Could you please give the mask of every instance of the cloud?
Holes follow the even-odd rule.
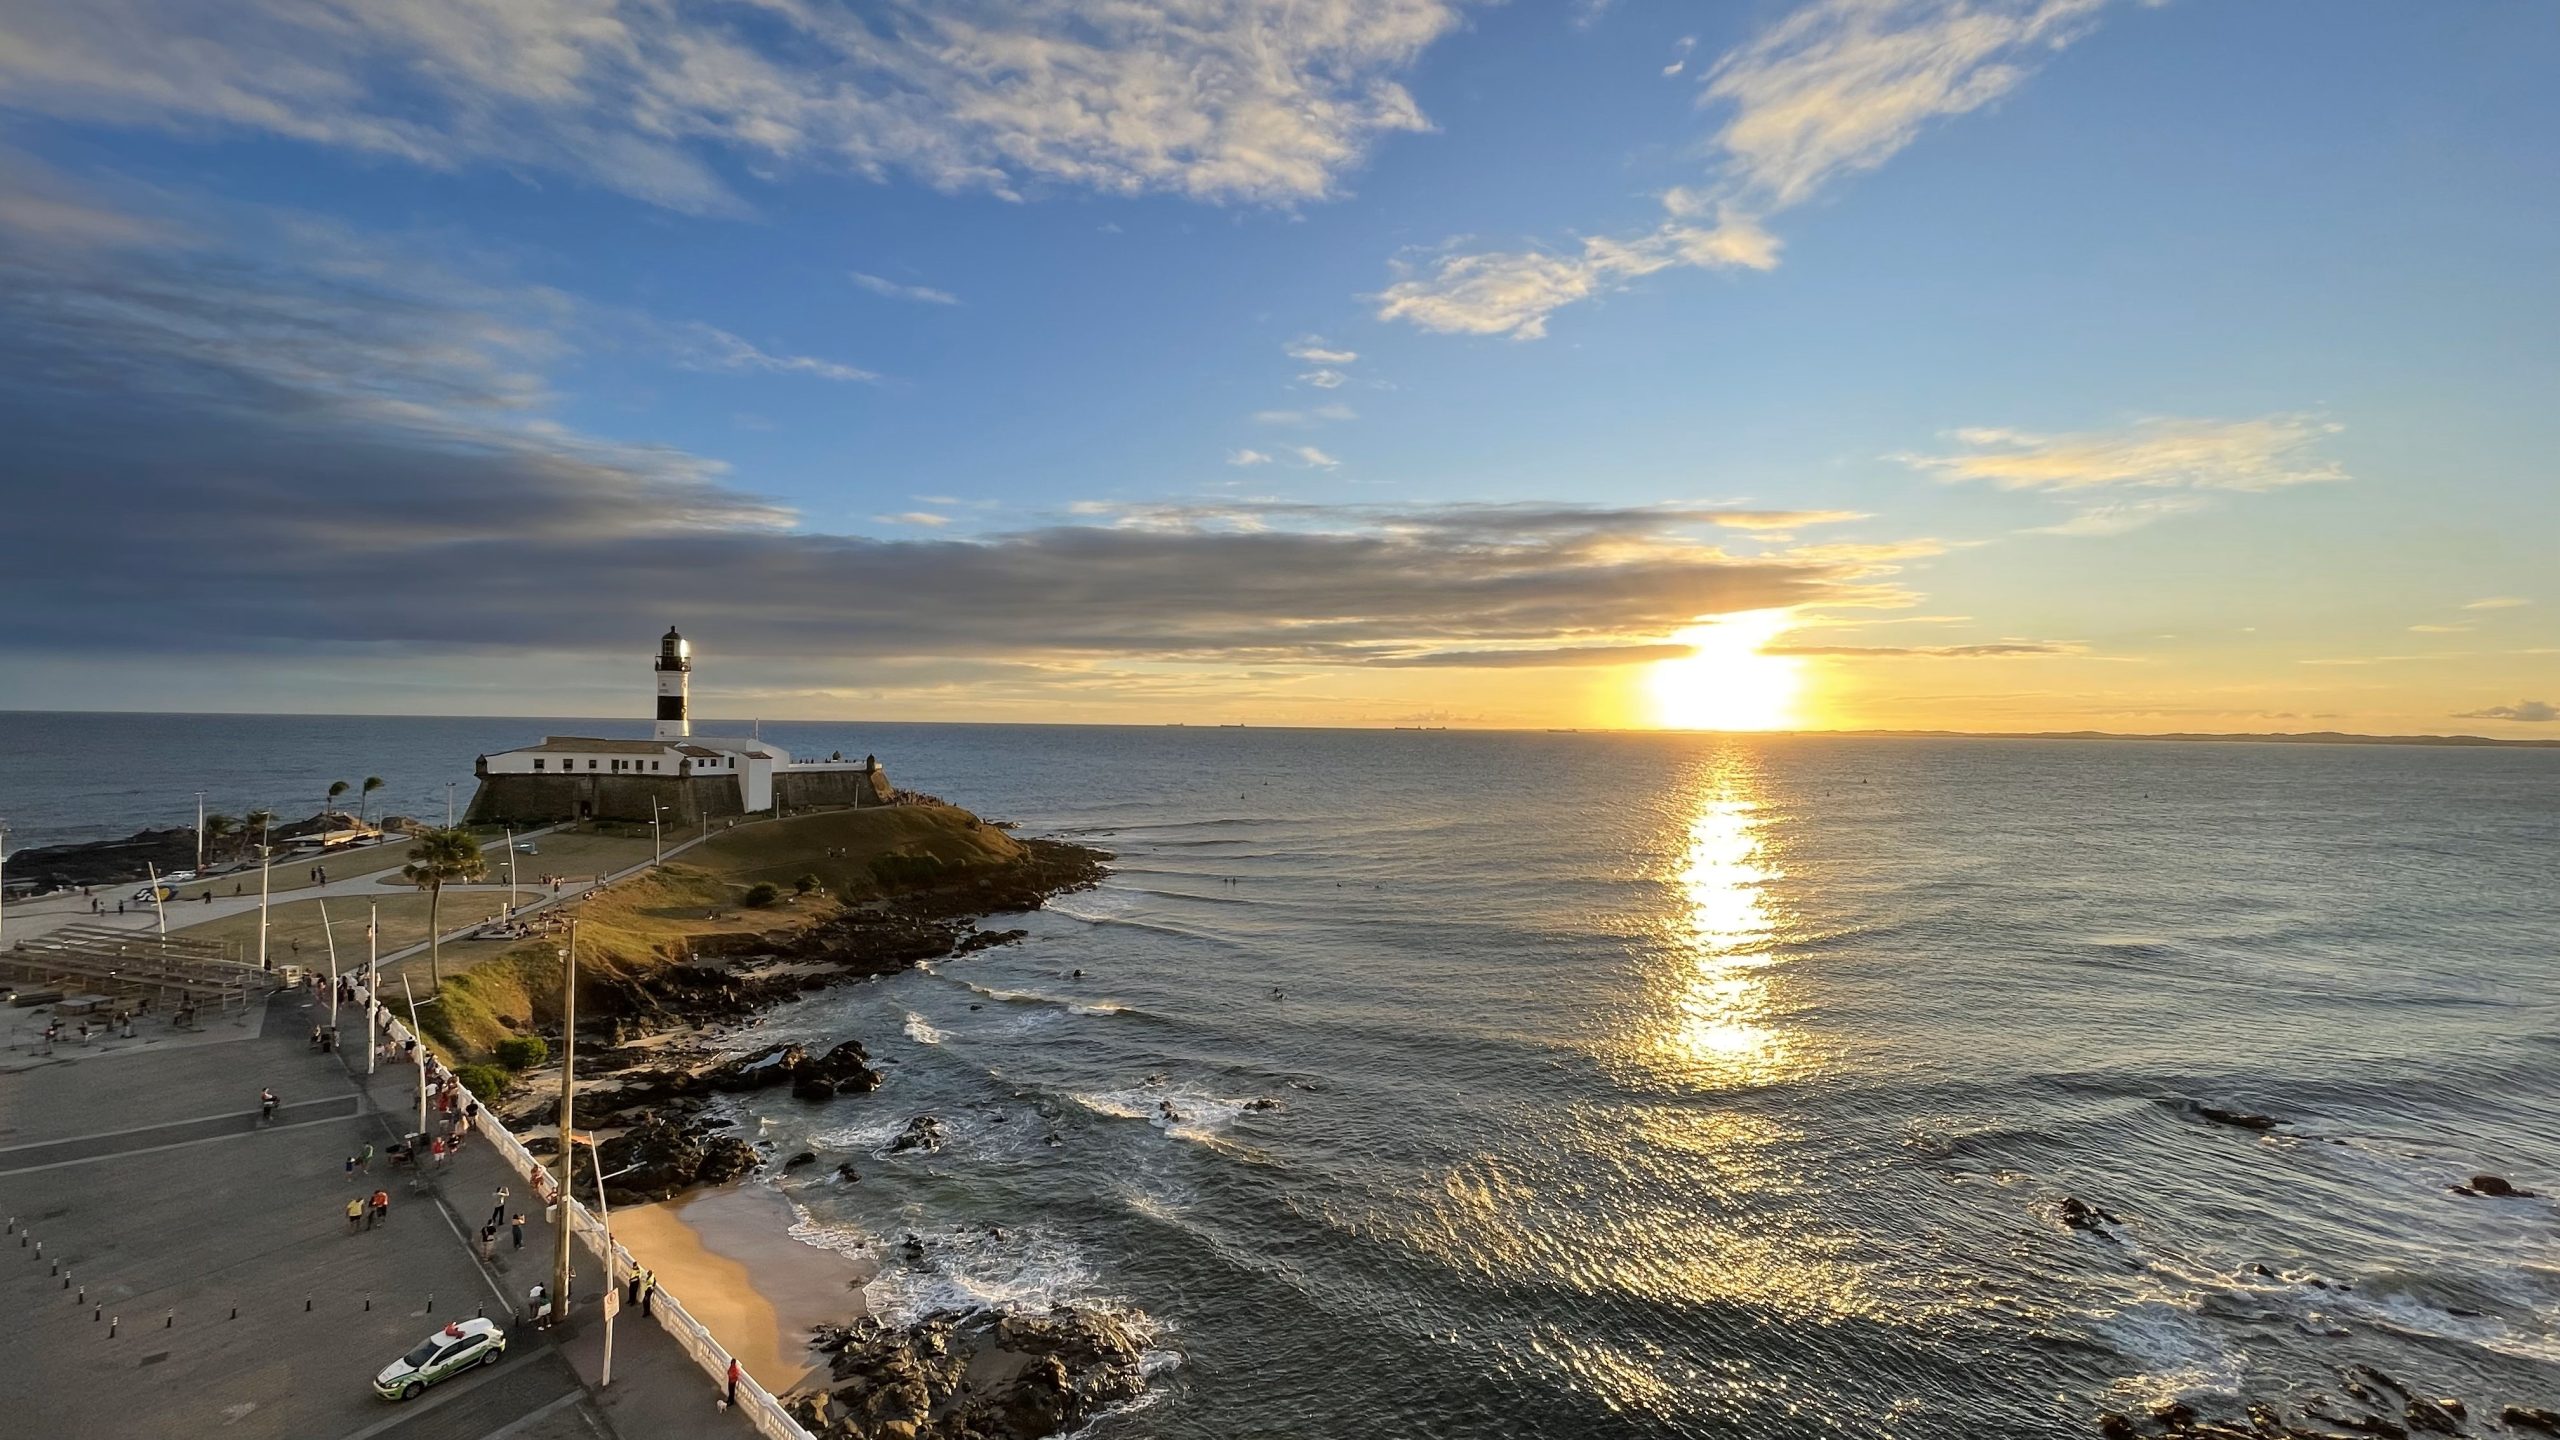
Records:
[[[857,9],[787,0],[720,9],[632,0],[406,0],[393,6],[245,0],[214,10],[182,0],[104,0],[0,12],[0,90],[15,108],[66,119],[199,133],[258,133],[446,171],[473,164],[558,173],[681,211],[738,212],[726,172],[797,165],[875,177],[900,171],[942,188],[1014,195],[1027,183],[1280,204],[1328,197],[1381,137],[1429,128],[1398,75],[1459,21],[1455,0],[1186,0],[1174,5],[1075,5],[1056,0],[890,0]]]
[[[2467,625],[2422,624],[2409,625],[2408,629],[2411,633],[2428,634],[2452,634],[2469,633],[2475,627]]]
[[[1252,418],[1256,423],[1287,427],[1302,427],[1322,422],[1345,421],[1356,418],[1356,412],[1347,405],[1335,402],[1307,409],[1273,409],[1254,412]]]
[[[2150,419],[2120,430],[2049,435],[1994,427],[1959,430],[1952,437],[1964,448],[1944,455],[1905,454],[1892,457],[1947,481],[1985,481],[2005,489],[2070,492],[2122,487],[2255,492],[2348,478],[2340,465],[2315,453],[2319,442],[2343,427],[2302,414],[2279,414],[2248,420]]]
[[[1430,332],[1507,335],[1524,340],[1544,337],[1547,317],[1556,310],[1674,266],[1768,269],[1777,265],[1778,241],[1749,216],[1728,209],[1709,227],[1674,221],[1634,240],[1586,237],[1578,254],[1540,251],[1464,253],[1442,257],[1427,273],[1397,282],[1375,296],[1378,318],[1406,320]]]
[[[1226,461],[1229,466],[1246,467],[1271,463],[1273,457],[1265,452],[1248,448],[1240,448],[1230,453]]]
[[[1291,452],[1301,464],[1308,467],[1330,470],[1338,467],[1341,463],[1337,458],[1314,446],[1291,447]]]
[[[1310,336],[1291,343],[1284,351],[1290,357],[1309,364],[1321,366],[1341,366],[1357,362],[1358,353],[1345,349],[1330,347],[1319,337]]]
[[[1935,120],[1976,110],[2014,89],[2039,61],[2083,34],[2104,0],[1812,0],[1722,57],[1707,73],[1700,103],[1724,116],[1710,140],[1714,168],[1699,186],[1674,186],[1660,197],[1669,220],[1657,229],[1621,240],[1585,239],[1580,255],[1543,250],[1450,254],[1429,274],[1399,281],[1375,297],[1380,319],[1400,319],[1441,332],[1540,338],[1551,313],[1670,267],[1771,269],[1780,248],[1764,221],[1810,200],[1839,178],[1878,167],[1910,144]],[[1663,74],[1676,75],[1686,66],[1686,47]],[[1704,229],[1686,223],[1704,215],[1716,220]]]
[[[1373,659],[1367,664],[1393,668],[1527,668],[1617,666],[1687,658],[1696,653],[1693,646],[1673,643],[1516,648],[1487,650],[1435,651]]]
[[[881,663],[1364,665],[1437,653],[1641,645],[1732,610],[1889,601],[1892,558],[1842,547],[1735,556],[1713,542],[1737,527],[1762,534],[1785,513],[1709,507],[1192,505],[1092,506],[1063,521],[1021,515],[1003,532],[952,536],[913,513],[883,517],[936,532],[892,537],[817,533],[698,454],[587,436],[556,418],[543,369],[571,352],[579,314],[539,288],[471,281],[393,237],[354,235],[295,244],[194,218],[133,226],[136,244],[96,245],[77,227],[0,228],[0,434],[7,434],[11,524],[0,528],[0,594],[16,654],[356,659],[587,652],[627,640],[635,615],[674,616],[743,662],[820,665],[854,654]]]
[[[2501,705],[2470,712],[2460,712],[2451,718],[2495,720],[2535,723],[2560,722],[2560,707],[2545,701],[2521,700],[2513,705]]]
[[[850,278],[861,288],[886,297],[938,305],[956,305],[960,302],[955,295],[947,291],[925,286],[904,284],[875,275],[857,271],[849,273]]]
[[[2459,608],[2466,610],[2481,611],[2524,607],[2532,603],[2527,599],[2515,597],[2490,597],[2467,602]]]
[[[2199,496],[2164,496],[2090,504],[2063,522],[2031,528],[2031,533],[2079,537],[2104,537],[2126,533],[2160,520],[2205,509],[2208,502]]]
[[[1873,658],[1877,657],[1974,658],[2027,658],[2086,654],[2087,646],[2073,642],[2005,641],[1962,645],[1899,647],[1863,646],[1793,646],[1773,645],[1764,648],[1766,654],[1808,657]]]
[[[1341,371],[1329,369],[1319,369],[1314,371],[1303,373],[1298,378],[1300,382],[1321,389],[1331,389],[1338,388],[1346,383],[1347,378]]]
[[[781,374],[802,374],[832,381],[854,383],[877,381],[880,377],[876,372],[816,357],[768,353],[735,335],[708,325],[691,326],[691,333],[696,343],[688,358],[697,368],[713,368],[737,371],[749,370]]]
[[[875,523],[914,527],[937,528],[947,526],[950,522],[949,517],[931,512],[913,511],[886,515],[876,515],[872,517]]]

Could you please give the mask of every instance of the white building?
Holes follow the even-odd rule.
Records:
[[[785,749],[760,739],[694,736],[689,721],[690,645],[672,626],[654,662],[658,693],[653,739],[552,736],[537,745],[481,756],[475,768],[482,781],[472,807],[474,819],[621,819],[647,821],[656,813],[683,824],[710,817],[768,812],[777,807],[883,804],[893,796],[874,759],[796,762]]]

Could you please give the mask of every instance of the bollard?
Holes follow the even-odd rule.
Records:
[[[58,1258],[50,1264],[49,1274],[54,1275],[60,1275],[60,1266]]]
[[[108,1338],[111,1339],[116,1338],[117,1328],[120,1323],[120,1319],[110,1319],[109,1325]]]
[[[371,1298],[368,1292],[365,1298],[363,1309],[369,1312],[371,1308]]]
[[[103,1307],[102,1302],[93,1309],[93,1323],[103,1318]]]
[[[432,1314],[434,1307],[432,1292],[429,1291],[426,1302],[425,1313]]]
[[[174,1322],[174,1309],[171,1309],[164,1320],[164,1329],[173,1328]]]
[[[75,1304],[87,1303],[85,1296],[85,1283],[79,1289],[75,1300]]]
[[[312,1312],[313,1307],[312,1298],[306,1294],[306,1313]]]
[[[475,1305],[475,1318],[485,1318],[485,1303]]]
[[[236,1303],[231,1306],[229,1318],[235,1322],[238,1316],[238,1311]]]

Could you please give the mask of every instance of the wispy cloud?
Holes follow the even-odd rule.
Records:
[[[1310,336],[1291,343],[1284,351],[1289,357],[1312,365],[1325,366],[1343,366],[1356,362],[1359,357],[1357,353],[1347,349],[1329,346],[1319,337]]]
[[[20,111],[173,130],[255,132],[447,170],[476,162],[561,173],[679,210],[739,211],[729,173],[799,164],[874,177],[898,170],[943,188],[1014,195],[1031,183],[1283,204],[1326,197],[1379,138],[1429,126],[1398,76],[1459,20],[1454,0],[1188,0],[1180,5],[1103,6],[982,0],[892,0],[856,9],[782,1],[729,9],[556,0],[408,0],[392,5],[315,5],[296,0],[241,0],[214,10],[182,0],[120,0],[0,13],[0,89]]]
[[[1765,647],[1765,653],[1803,657],[1989,659],[2052,657],[2087,654],[2088,647],[2080,642],[2011,641],[1935,646],[1796,646],[1774,645]]]
[[[736,335],[708,325],[697,325],[689,328],[695,343],[687,352],[687,362],[701,368],[805,375],[832,381],[854,383],[877,381],[878,373],[850,365],[815,357],[767,352]]]
[[[1696,36],[1681,36],[1673,47],[1674,59],[1663,67],[1660,72],[1664,78],[1675,77],[1686,70],[1688,59],[1697,45]]]
[[[923,303],[946,305],[959,304],[958,298],[948,291],[921,285],[904,284],[876,275],[857,271],[849,273],[851,279],[861,288],[886,297]]]
[[[2517,597],[2489,597],[2468,602],[2459,608],[2466,610],[2479,611],[2519,608],[2530,605],[2530,600]]]
[[[2104,0],[1813,0],[1726,55],[1708,72],[1701,102],[1726,117],[1711,139],[1717,164],[1701,185],[1674,187],[1661,197],[1667,221],[1629,238],[1583,240],[1579,251],[1538,250],[1449,253],[1426,273],[1399,279],[1375,297],[1379,315],[1445,333],[1542,336],[1552,312],[1671,267],[1770,269],[1780,248],[1764,223],[1771,216],[1804,203],[1841,177],[1878,167],[1913,142],[1932,121],[1976,110],[2015,88],[2038,62],[2081,34]],[[1684,69],[1685,55],[1663,73]]]
[[[1300,464],[1307,467],[1329,470],[1340,467],[1340,460],[1315,446],[1293,446],[1291,452]]]
[[[2457,634],[2470,633],[2475,627],[2468,625],[2456,625],[2421,623],[2406,627],[2411,633],[2426,634]]]
[[[1225,461],[1229,466],[1246,467],[1269,464],[1273,458],[1269,453],[1251,448],[1240,448],[1231,452]]]
[[[1298,378],[1300,382],[1319,389],[1337,389],[1346,383],[1347,378],[1342,371],[1321,368],[1313,371],[1302,373]]]
[[[1356,418],[1356,413],[1350,406],[1339,403],[1328,403],[1307,409],[1271,409],[1254,412],[1252,418],[1256,423],[1284,427],[1302,427],[1317,423],[1345,421]]]
[[[2452,718],[2497,720],[2536,723],[2560,722],[2560,707],[2549,702],[2536,700],[2521,700],[2514,704],[2494,706],[2475,711],[2458,713]]]
[[[2316,452],[2320,442],[2344,427],[2304,414],[2278,414],[2247,420],[2149,419],[2119,430],[2045,434],[2002,428],[1969,428],[1952,434],[1962,448],[1942,454],[1905,454],[1892,457],[1947,481],[1984,481],[2005,489],[2071,491],[2123,488],[2254,491],[2347,479],[2343,467]]]
[[[928,528],[938,528],[946,526],[950,523],[949,517],[931,512],[912,511],[872,516],[873,522],[885,525]]]

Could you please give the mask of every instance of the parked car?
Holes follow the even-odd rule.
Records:
[[[159,877],[163,883],[173,884],[190,881],[197,879],[197,872],[191,869],[180,869],[166,873]]]
[[[507,1339],[497,1323],[483,1317],[449,1323],[378,1373],[373,1383],[377,1394],[389,1400],[413,1399],[431,1385],[478,1366],[496,1364],[506,1351]]]
[[[537,843],[530,841],[516,842],[514,849],[519,853],[537,855],[541,853]]]

